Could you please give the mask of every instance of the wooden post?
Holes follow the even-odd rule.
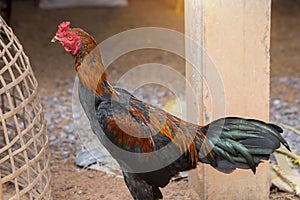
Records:
[[[220,74],[222,80],[225,93],[225,116],[238,116],[254,118],[268,121],[269,117],[269,65],[270,59],[269,55],[270,41],[270,22],[271,0],[263,0],[259,1],[247,0],[185,0],[186,35],[191,38],[201,45],[209,57]],[[270,186],[269,169],[268,163],[264,163],[258,167],[255,177],[250,170],[237,170],[233,173],[229,175],[222,174],[208,165],[201,165],[189,175],[190,184],[199,195],[201,199],[221,200],[225,199],[232,200],[264,200],[269,199],[269,190]],[[206,116],[213,107],[208,106],[206,96],[200,83],[202,77],[192,78],[193,68],[187,67],[186,72],[187,78],[198,90],[196,94],[198,105],[203,108],[203,116]],[[202,52],[196,52],[187,46],[186,53],[199,58],[195,60],[196,68],[204,74],[208,73],[210,69]],[[207,119],[203,118],[201,122],[208,123]],[[209,121],[214,120],[210,118]]]

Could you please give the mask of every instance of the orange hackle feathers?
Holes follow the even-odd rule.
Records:
[[[82,83],[92,92],[100,96],[107,92],[113,95],[114,98],[118,98],[117,92],[110,86],[106,78],[106,75],[100,51],[94,39],[81,29],[77,28],[72,28],[71,31],[77,34],[82,39],[82,43],[83,47],[80,52],[76,55],[75,68]],[[88,35],[90,37],[85,37]]]
[[[157,133],[162,134],[170,139],[172,143],[176,145],[182,153],[188,153],[190,156],[192,162],[194,163],[198,162],[198,152],[196,146],[194,142],[195,138],[205,138],[205,134],[200,131],[201,126],[194,126],[188,129],[187,123],[176,117],[156,108],[154,112],[149,112],[149,121],[147,124],[153,134]],[[198,142],[202,145],[202,140]]]

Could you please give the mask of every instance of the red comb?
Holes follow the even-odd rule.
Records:
[[[70,27],[70,24],[72,24],[68,21],[64,21],[66,22],[63,22],[58,26],[58,30],[56,34],[59,35],[63,35],[65,31],[66,32]]]

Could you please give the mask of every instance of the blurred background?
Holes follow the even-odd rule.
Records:
[[[141,27],[162,27],[172,29],[184,33],[184,11],[182,5],[182,0],[143,0],[117,1],[119,5],[77,6],[60,8],[48,6],[51,1],[17,0],[1,1],[1,16],[5,17],[19,39],[30,59],[31,65],[38,81],[40,94],[44,107],[44,111],[47,121],[51,153],[52,191],[53,199],[130,199],[130,195],[122,179],[118,176],[96,171],[83,169],[75,165],[75,158],[82,148],[82,143],[75,133],[72,121],[72,95],[75,72],[73,65],[73,58],[69,55],[58,45],[51,44],[50,40],[55,34],[58,24],[66,20],[71,21],[73,27],[81,27],[92,35],[98,43],[120,32],[130,29]],[[271,121],[286,125],[285,136],[293,148],[300,152],[300,138],[296,131],[300,129],[300,36],[300,0],[272,0],[271,43]],[[183,74],[185,73],[185,61],[178,56],[164,51],[149,49],[131,52],[122,56],[112,63],[107,72],[109,80],[114,83],[125,73],[136,66],[146,63],[153,62],[160,63],[171,67]],[[174,99],[174,94],[166,88],[158,85],[147,85],[134,92],[139,98],[161,107],[165,106],[168,101]],[[196,195],[188,186],[187,178],[172,183],[162,190],[166,199],[197,199]],[[287,195],[273,188],[271,198],[276,199],[284,199]],[[185,87],[174,80],[175,87]]]

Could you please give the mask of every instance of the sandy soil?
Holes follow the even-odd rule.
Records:
[[[70,20],[76,26],[82,27],[94,36],[98,42],[122,31],[138,27],[155,26],[168,28],[184,32],[184,21],[183,14],[174,13],[174,1],[168,0],[146,0],[142,1],[132,0],[130,6],[122,8],[79,8],[59,10],[41,10],[34,6],[33,1],[26,1],[14,0],[13,7],[11,25],[22,44],[31,61],[32,67],[39,83],[41,96],[48,96],[59,98],[67,88],[71,89],[75,74],[72,57],[66,54],[60,46],[50,44],[50,40],[55,33],[58,24],[64,20]],[[278,84],[277,80],[283,77],[300,77],[300,6],[299,2],[292,0],[274,0],[272,14],[271,68],[272,72],[271,85],[271,100],[280,99],[296,105],[294,100],[299,97],[299,91],[284,85]],[[54,153],[51,157],[52,187],[53,199],[72,199],[76,200],[83,199],[132,199],[122,179],[99,172],[78,168],[74,163],[74,153],[66,158]],[[164,61],[157,51],[148,50],[135,53],[130,60],[124,56],[116,61],[113,65],[110,77],[113,81],[132,67],[150,60],[161,60],[181,73],[184,73],[184,61],[176,56]],[[165,199],[197,199],[195,192],[189,189],[187,181],[173,182],[163,189]],[[286,194],[273,193],[272,199],[285,199]],[[53,144],[51,148],[52,152],[58,152]],[[49,135],[59,134],[50,130]],[[45,106],[46,113],[51,111]],[[71,102],[70,97],[65,98]],[[122,64],[122,68],[116,67]],[[282,91],[290,91],[285,93]]]

